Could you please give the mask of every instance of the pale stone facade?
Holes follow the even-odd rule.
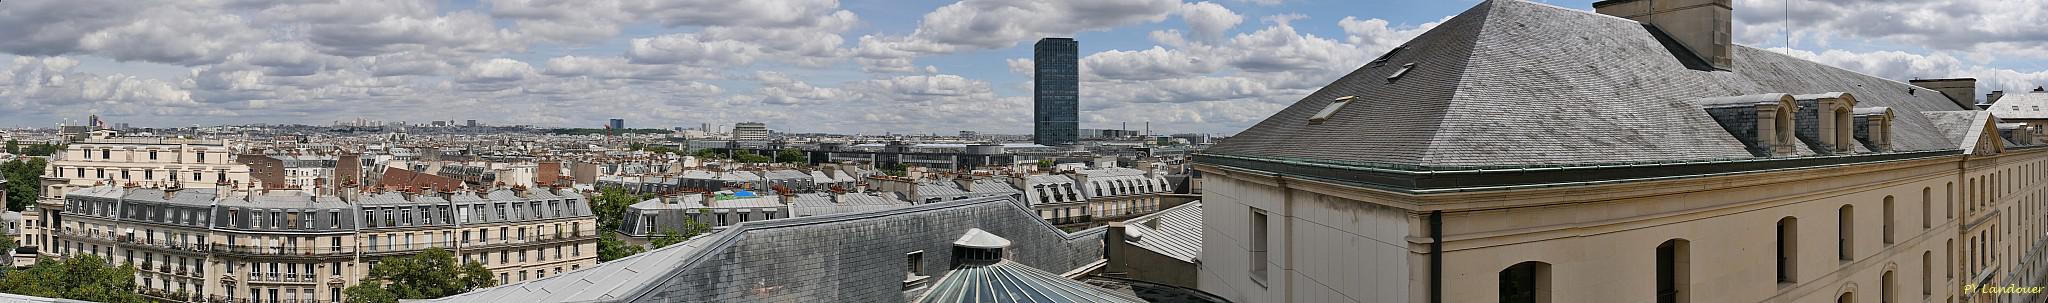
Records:
[[[2042,302],[2043,294],[1973,292],[1983,286],[2044,286],[2044,207],[2048,207],[2048,148],[2002,124],[2000,115],[1967,105],[1968,91],[1942,91],[1864,75],[1750,47],[1731,46],[1732,53],[1697,47],[1697,37],[1716,36],[1726,44],[1725,24],[1675,24],[1726,18],[1726,0],[1601,1],[1600,14],[1521,1],[1497,0],[1480,4],[1194,158],[1205,180],[1198,288],[1236,302]]]
[[[299,191],[257,192],[221,192],[211,189],[166,189],[104,185],[77,189],[61,200],[44,200],[39,207],[55,210],[53,244],[42,252],[60,257],[94,254],[139,267],[136,281],[150,297],[167,300],[255,302],[337,302],[345,299],[341,291],[363,279],[381,258],[410,256],[436,246],[450,251],[462,262],[480,262],[503,284],[540,278],[597,264],[595,220],[581,195],[570,191],[501,189],[474,193],[345,193],[345,197],[308,195]]]

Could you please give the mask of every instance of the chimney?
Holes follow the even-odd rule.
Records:
[[[548,184],[556,182],[560,175],[561,169],[561,162],[553,160],[541,161],[537,164],[536,171],[536,177],[535,184]]]
[[[1950,79],[1917,79],[1908,81],[1913,85],[1941,92],[1944,96],[1948,97],[1951,101],[1967,110],[1976,110],[1981,109],[1976,104],[1975,96],[1976,80],[1972,78],[1952,78]],[[1986,104],[1992,102],[1987,100]]]
[[[1606,0],[1592,3],[1597,13],[1629,19],[1653,26],[1681,46],[1716,69],[1728,69],[1732,67],[1731,19],[1732,11],[1732,0]]]
[[[1986,95],[1986,99],[1985,103],[1994,103],[2000,99],[2004,96],[2004,92],[2001,90],[1996,90]]]

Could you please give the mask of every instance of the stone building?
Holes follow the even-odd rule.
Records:
[[[2041,295],[1966,293],[1971,285],[2041,285],[2044,207],[2048,199],[2048,149],[2018,144],[1999,130],[2000,115],[1973,109],[1970,91],[1947,93],[1731,43],[1729,0],[1601,1],[1590,12],[1516,0],[1481,2],[1194,158],[1204,179],[1199,289],[1239,302],[2037,302]]]
[[[478,192],[372,193],[343,192],[342,196],[308,194],[302,191],[226,190],[211,188],[148,188],[131,184],[122,186],[105,185],[80,188],[57,200],[43,200],[38,207],[57,211],[46,222],[55,228],[51,246],[42,251],[62,258],[87,253],[138,266],[137,281],[142,293],[155,299],[175,301],[230,300],[297,302],[334,302],[346,299],[340,291],[362,279],[381,258],[407,256],[435,247],[447,249],[465,261],[479,262],[498,275],[499,283],[510,283],[558,274],[595,264],[595,220],[580,194],[550,190],[499,189]]]

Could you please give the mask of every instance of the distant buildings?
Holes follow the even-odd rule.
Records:
[[[768,139],[769,131],[765,123],[755,122],[743,122],[735,124],[732,133],[734,141],[764,141]]]
[[[617,130],[621,130],[625,129],[625,120],[623,119],[614,118],[608,120],[607,126],[611,129]]]
[[[1072,38],[1044,38],[1034,45],[1034,135],[1033,142],[1042,145],[1053,146],[1078,143],[1078,43]]]

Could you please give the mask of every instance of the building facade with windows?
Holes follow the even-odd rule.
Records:
[[[61,257],[90,253],[139,267],[136,279],[144,294],[157,299],[175,301],[294,302],[338,302],[345,299],[342,290],[360,281],[382,258],[408,256],[436,247],[448,250],[464,261],[482,263],[503,283],[533,279],[595,265],[595,220],[582,196],[569,191],[502,189],[473,192],[409,193],[390,192],[311,195],[301,191],[249,191],[102,185],[76,189],[61,200],[45,200],[39,207],[59,210],[48,222],[54,226],[53,245],[41,251]]]
[[[43,198],[59,198],[72,189],[108,183],[121,184],[132,182],[140,185],[164,187],[174,183],[185,188],[209,188],[221,183],[235,184],[249,184],[250,179],[248,166],[234,163],[233,154],[224,140],[207,140],[152,137],[116,137],[102,131],[91,138],[69,144],[63,151],[54,155],[42,176]]]
[[[2043,207],[2048,207],[2048,151],[1999,130],[2000,115],[1971,107],[1973,92],[1948,93],[1731,43],[1729,1],[1600,1],[1591,12],[1513,0],[1480,3],[1194,158],[1204,179],[1199,289],[1239,302],[2040,302],[2042,295],[1972,293],[1973,286],[2040,285],[2043,281]]]

